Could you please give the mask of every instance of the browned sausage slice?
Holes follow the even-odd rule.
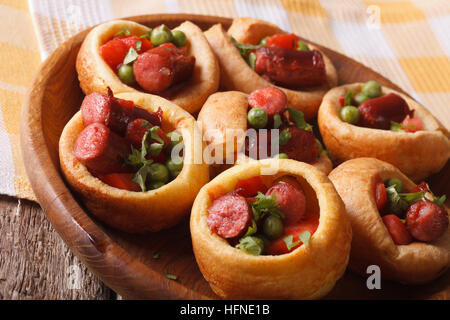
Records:
[[[360,119],[358,125],[371,128],[384,129],[390,129],[390,121],[394,121],[400,123],[407,115],[411,113],[406,101],[400,96],[394,93],[390,93],[383,96],[364,101],[358,108],[360,112]]]
[[[78,136],[74,146],[74,154],[77,160],[83,163],[88,169],[93,171],[97,174],[102,174],[128,172],[130,168],[124,167],[124,160],[130,152],[130,144],[126,142],[126,140],[113,132],[107,127],[100,123],[93,123],[86,127]]]
[[[317,50],[307,51],[302,51],[290,50],[274,47],[261,47],[255,51],[256,56],[255,71],[259,74],[267,78],[271,81],[279,85],[289,88],[298,89],[304,87],[314,86],[327,84],[327,80],[324,61],[321,53]]]
[[[428,201],[419,201],[412,204],[408,209],[406,216],[406,224],[409,231],[414,238],[421,241],[431,242],[437,239],[447,230],[449,223],[448,215],[445,209],[435,203]]]
[[[287,154],[289,158],[299,161],[310,163],[314,163],[318,159],[318,155],[319,151],[314,134],[310,131],[303,130],[296,127],[290,127],[279,130],[288,130],[291,136],[286,145],[280,145],[279,152]]]
[[[277,203],[285,216],[284,221],[285,226],[293,225],[297,223],[305,216],[306,204],[306,199],[303,191],[297,188],[291,184],[285,182],[281,182],[274,185],[267,191],[266,195],[271,196],[269,195],[275,194]]]
[[[214,201],[208,210],[207,224],[211,231],[216,233],[223,238],[229,239],[231,238],[235,238],[244,234],[251,220],[251,213],[249,205],[246,198],[235,193],[229,193],[220,197]]]

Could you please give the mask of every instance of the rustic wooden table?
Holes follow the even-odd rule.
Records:
[[[17,299],[96,299],[103,300],[120,298],[117,294],[107,287],[92,273],[88,270],[68,248],[51,225],[46,216],[38,204],[27,200],[19,200],[13,197],[0,196],[0,299],[4,300]]]

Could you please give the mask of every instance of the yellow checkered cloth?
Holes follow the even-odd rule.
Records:
[[[21,156],[19,142],[19,125],[21,104],[34,72],[38,69],[41,59],[45,59],[62,41],[89,26],[111,19],[129,16],[156,13],[188,13],[214,15],[229,17],[250,16],[273,22],[282,28],[347,55],[367,65],[393,81],[422,103],[449,128],[450,126],[450,11],[450,0],[383,1],[345,0],[139,0],[131,1],[111,0],[0,0],[0,23],[3,27],[0,36],[0,151],[0,193],[31,199],[35,199],[25,174],[24,161]]]

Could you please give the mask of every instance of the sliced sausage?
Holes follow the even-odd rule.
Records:
[[[396,215],[391,214],[382,217],[382,220],[386,227],[392,239],[396,245],[406,245],[412,242],[412,238],[405,225]]]
[[[149,50],[137,58],[133,65],[133,70],[137,83],[145,90],[151,92],[159,92],[168,88],[173,84],[186,80],[192,73],[195,63],[195,57],[190,56],[190,57],[185,56],[179,51],[169,46],[159,46],[159,47]]]
[[[130,146],[125,139],[117,135],[104,125],[100,123],[93,123],[85,128],[78,136],[74,146],[74,154],[77,160],[83,163],[88,169],[93,171],[98,174],[129,172],[129,168],[124,166],[124,160],[130,152]]]
[[[245,151],[246,155],[257,160],[264,159],[271,156],[271,135],[269,130],[256,130],[256,137],[250,136],[245,140]],[[267,152],[263,152],[264,149]]]
[[[229,193],[220,197],[214,201],[208,210],[207,224],[211,231],[216,233],[223,238],[230,239],[243,235],[246,231],[251,221],[251,211],[246,199],[243,197],[235,193]]]
[[[287,226],[295,224],[301,220],[304,217],[306,208],[306,200],[303,191],[288,183],[281,182],[276,184],[269,189],[266,194],[268,196],[275,194],[277,203],[285,216],[284,221],[284,225]]]
[[[158,110],[156,114],[135,106],[133,101],[126,100],[114,97],[109,89],[109,94],[106,94],[95,92],[86,96],[83,101],[81,107],[81,112],[84,126],[86,127],[93,123],[102,123],[118,134],[123,135],[129,122],[137,118],[143,118],[150,122],[153,125],[161,126],[162,111]]]
[[[272,118],[276,114],[281,114],[286,108],[287,103],[287,99],[285,93],[281,90],[275,87],[266,87],[254,91],[249,95],[248,99],[248,103],[251,108],[258,107],[266,111],[267,115]]]
[[[405,100],[397,94],[393,93],[389,93],[380,97],[364,101],[358,108],[360,112],[360,119],[358,125],[371,128],[390,130],[390,121],[401,123],[406,116],[412,114]]]
[[[449,223],[448,214],[444,208],[430,201],[419,201],[412,204],[408,209],[406,216],[406,225],[408,230],[415,239],[422,241],[430,242],[437,239],[447,230]]]
[[[274,47],[261,47],[256,50],[256,56],[255,71],[272,82],[288,88],[298,89],[304,87],[314,86],[327,84],[327,80],[324,61],[321,53],[317,50],[307,51],[302,51],[290,50]]]
[[[290,159],[310,163],[314,163],[318,158],[319,151],[314,134],[310,131],[303,130],[296,127],[288,127],[289,132],[291,136],[286,145],[279,145],[279,153],[286,153]],[[287,128],[283,128],[279,130],[283,130]]]

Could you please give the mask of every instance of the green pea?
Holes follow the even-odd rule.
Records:
[[[169,172],[167,168],[167,167],[160,163],[154,163],[149,166],[149,171],[150,177],[152,182],[161,182],[166,183],[169,179]]]
[[[149,186],[150,189],[152,190],[157,189],[165,185],[165,183],[160,181],[154,181],[156,182],[151,182]]]
[[[402,193],[404,189],[404,186],[402,181],[396,178],[392,178],[386,181],[386,187],[394,186],[395,190],[399,193]]]
[[[119,67],[118,71],[118,75],[121,81],[126,84],[131,84],[135,83],[135,79],[132,66],[127,64],[123,64]]]
[[[308,51],[310,50],[308,46],[304,42],[300,41],[298,41],[297,46],[297,50],[300,51]]]
[[[375,98],[381,96],[382,92],[382,90],[381,85],[377,82],[373,80],[370,80],[363,85],[361,92],[366,95],[370,98]]]
[[[172,42],[178,47],[186,46],[187,40],[186,36],[184,32],[180,30],[173,30],[172,32],[173,38]]]
[[[248,62],[249,66],[253,69],[255,69],[256,57],[255,53],[251,52],[248,56]]]
[[[260,129],[266,127],[266,126],[268,122],[268,118],[267,114],[263,109],[256,107],[255,107],[251,109],[250,110],[247,117],[248,121],[253,128]]]
[[[283,234],[284,230],[283,223],[281,219],[277,216],[273,215],[270,215],[264,220],[263,225],[263,231],[266,236],[271,239],[275,239],[279,237]]]
[[[166,135],[170,140],[170,142],[167,149],[166,150],[170,153],[175,146],[183,141],[183,139],[182,135],[181,135],[175,131],[173,131],[166,134]]]
[[[359,109],[353,106],[344,106],[340,111],[340,116],[343,121],[351,124],[355,124],[359,121],[360,115]]]
[[[289,159],[288,155],[285,153],[278,153],[280,154],[276,154],[273,158],[284,159]]]
[[[181,171],[183,167],[183,162],[181,158],[179,159],[170,159],[166,161],[166,167],[168,168],[170,175],[172,178],[176,178]]]
[[[151,42],[152,42],[154,46],[158,46],[164,43],[172,42],[173,38],[172,31],[164,25],[162,25],[152,30],[151,37]]]
[[[362,93],[358,93],[354,98],[355,101],[358,106],[363,102],[370,99],[370,97],[365,94],[361,92]]]
[[[265,37],[264,37],[260,40],[259,45],[264,46],[266,46],[266,40],[267,36]]]

